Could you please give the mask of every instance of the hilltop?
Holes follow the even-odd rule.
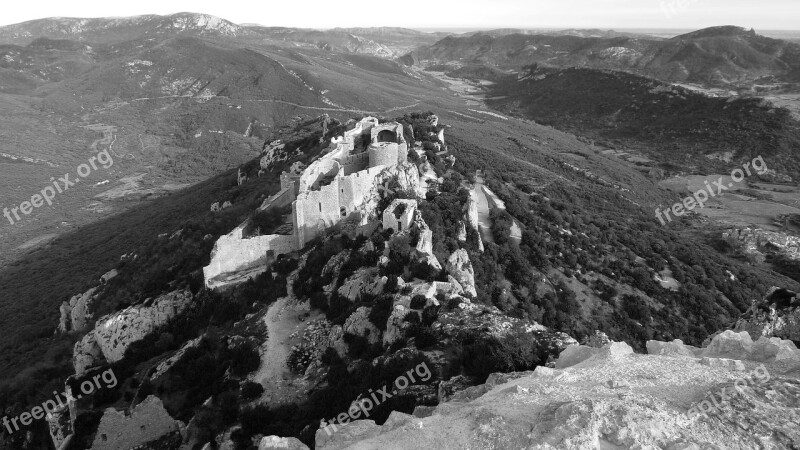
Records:
[[[669,82],[687,82],[716,86],[749,88],[751,83],[799,83],[800,45],[782,40],[765,37],[738,27],[726,26],[705,29],[667,39],[642,36],[616,35],[587,35],[582,33],[542,34],[492,34],[478,33],[467,36],[449,36],[432,45],[421,47],[399,59],[407,65],[481,65],[502,70],[517,70],[534,63],[556,68],[579,67],[631,72]]]

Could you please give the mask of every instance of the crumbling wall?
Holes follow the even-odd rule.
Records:
[[[322,187],[317,191],[309,191],[301,193],[293,204],[294,222],[298,248],[302,248],[307,242],[313,239],[328,227],[332,226],[341,220],[341,214],[339,201],[340,189],[340,179],[336,178],[331,184]]]
[[[409,231],[416,215],[417,207],[417,201],[406,199],[396,199],[383,211],[383,226],[384,230],[391,229],[398,233]]]
[[[222,274],[230,273],[263,264],[266,271],[267,250],[272,250],[277,254],[285,254],[296,250],[296,240],[290,235],[274,235],[258,236],[247,239],[242,238],[244,223],[227,235],[221,236],[215,245],[211,255],[211,262],[203,269],[206,286],[210,288],[212,279]]]
[[[180,429],[180,423],[171,417],[164,407],[162,401],[154,396],[150,396],[131,410],[130,414],[110,408],[106,410],[101,420],[92,448],[94,450],[106,450],[131,449],[156,441],[169,435],[179,433]]]

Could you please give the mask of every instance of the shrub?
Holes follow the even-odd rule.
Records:
[[[264,390],[263,386],[259,383],[254,382],[250,381],[245,381],[241,386],[241,395],[242,399],[247,400],[251,400],[259,397],[263,394]]]
[[[424,309],[427,303],[427,298],[423,295],[415,295],[411,300],[410,304],[410,308],[413,309]]]
[[[369,319],[379,330],[384,331],[386,330],[387,322],[391,314],[392,309],[394,305],[394,300],[392,296],[388,295],[384,295],[379,297],[372,308],[369,315]]]

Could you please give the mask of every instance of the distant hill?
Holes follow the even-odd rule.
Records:
[[[138,39],[179,35],[230,40],[240,43],[286,45],[316,48],[332,51],[388,57],[397,57],[420,46],[432,44],[448,34],[444,33],[426,33],[410,29],[385,27],[373,28],[337,28],[329,30],[320,30],[252,25],[239,25],[212,15],[185,12],[165,16],[148,15],[119,18],[46,18],[0,27],[0,44],[26,45],[40,38],[75,41],[100,44],[115,44]]]
[[[246,35],[247,31],[242,27],[220,18],[210,15],[184,12],[165,16],[147,15],[117,18],[46,18],[0,27],[0,42],[25,45],[40,37],[55,39],[67,39],[85,42],[110,43],[118,43],[150,35],[176,33],[195,35],[215,35],[236,37]]]
[[[592,36],[586,33],[547,35],[477,33],[469,36],[450,36],[430,46],[420,48],[403,56],[400,60],[406,64],[428,65],[433,64],[483,65],[499,69],[517,69],[533,63],[562,68],[569,67],[582,67],[626,71],[672,82],[691,82],[717,86],[745,86],[754,82],[800,82],[800,44],[765,37],[739,27],[724,26],[704,29],[665,40],[653,37],[617,36]]]
[[[777,108],[760,98],[714,98],[686,89],[627,73],[586,69],[559,69],[532,67],[523,77],[507,76],[491,87],[489,105],[505,113],[520,116],[578,134],[602,140],[615,140],[634,148],[650,148],[653,159],[671,164],[711,166],[712,162],[704,156],[717,152],[732,152],[735,158],[770,157],[781,162],[782,169],[796,177],[800,172],[800,163],[794,150],[800,146],[800,125],[786,109]]]

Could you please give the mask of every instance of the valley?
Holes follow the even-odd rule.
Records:
[[[597,30],[529,31],[510,29],[456,35],[387,27],[319,30],[236,24],[207,14],[182,13],[110,19],[44,19],[0,28],[0,208],[16,206],[103,152],[113,159],[16,224],[0,223],[0,352],[0,410],[16,418],[61,390],[77,393],[87,381],[113,372],[115,385],[59,406],[21,431],[2,430],[0,449],[267,448],[532,448],[545,442],[556,448],[704,448],[714,444],[756,446],[771,429],[776,449],[800,443],[794,428],[800,361],[800,191],[800,131],[795,96],[800,46],[736,27],[712,27],[671,38]],[[718,407],[749,426],[747,433],[719,418],[691,419],[706,399],[763,367],[776,376]],[[663,224],[654,216],[717,180],[729,188],[689,214]],[[732,178],[732,170],[760,157],[765,167],[741,180]],[[370,399],[369,417],[352,418]]]

